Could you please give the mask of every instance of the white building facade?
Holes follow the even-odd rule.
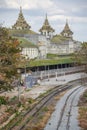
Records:
[[[25,47],[24,49],[23,47],[21,54],[22,52],[22,56],[23,54],[26,58],[26,55],[29,59],[33,59],[38,57],[39,53],[38,48],[30,47]]]

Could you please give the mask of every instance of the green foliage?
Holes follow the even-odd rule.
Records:
[[[78,64],[82,65],[83,63],[85,66],[85,72],[87,72],[87,42],[83,42],[81,46],[82,47],[77,50],[76,51],[74,55],[74,61]]]
[[[31,105],[34,101],[34,99],[30,98],[29,97],[28,101]]]
[[[12,88],[11,83],[12,85],[13,79],[13,77],[17,77],[18,74],[17,73],[18,62],[20,62],[20,56],[21,58],[20,53],[21,52],[18,40],[9,36],[8,30],[5,28],[0,27],[0,89],[4,89],[7,90]]]
[[[17,111],[15,108],[11,107],[10,107],[5,111],[11,114],[18,112]]]
[[[18,98],[15,96],[14,95],[11,99],[11,101],[13,101]]]
[[[60,44],[65,41],[69,40],[69,38],[64,37],[60,35],[55,35],[51,40],[51,42],[55,43]]]
[[[26,47],[30,47],[34,48],[38,46],[29,41],[25,38],[21,37],[13,37],[19,40],[18,41],[20,42],[20,47],[24,47],[22,48]]]
[[[0,105],[4,104],[5,106],[7,104],[7,100],[5,96],[0,96]]]
[[[85,92],[84,95],[85,98],[87,98],[87,92]]]
[[[20,101],[17,106],[17,107],[21,107],[22,105]]]
[[[9,105],[12,104],[13,105],[17,103],[18,103],[18,97],[17,96],[13,96],[13,97],[9,99]]]
[[[12,35],[16,36],[20,36],[26,34],[36,34],[36,32],[33,32],[35,31],[24,29],[26,30],[21,30],[9,29],[9,32],[12,37]]]
[[[47,58],[49,59],[53,59],[58,58],[58,55],[56,54],[47,54]]]
[[[45,108],[42,108],[43,113],[44,111],[47,112],[49,110],[48,107],[43,107]]]
[[[77,60],[79,64],[82,63],[80,64],[85,63],[87,63],[87,42],[83,42],[85,43],[82,43],[81,48],[80,48],[77,50],[76,51],[74,57],[75,55],[76,62]]]

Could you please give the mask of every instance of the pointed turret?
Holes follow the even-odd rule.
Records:
[[[18,18],[16,22],[12,27],[12,29],[18,29],[22,30],[27,29],[29,30],[31,27],[30,26],[26,21],[23,15],[22,11],[22,7],[20,7],[20,10]]]
[[[42,35],[44,35],[48,38],[52,38],[53,36],[53,32],[55,31],[50,25],[47,17],[47,13],[46,16],[44,23],[43,24],[43,25],[39,31],[40,31]]]
[[[66,22],[65,26],[63,30],[60,34],[63,36],[70,38],[72,38],[73,33],[70,29],[68,24],[68,20],[66,20]]]

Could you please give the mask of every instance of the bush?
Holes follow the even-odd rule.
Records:
[[[29,98],[28,101],[31,105],[34,101],[32,98]]]
[[[5,106],[7,104],[7,100],[5,96],[0,96],[0,105],[4,104]]]

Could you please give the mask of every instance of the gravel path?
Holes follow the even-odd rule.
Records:
[[[47,78],[46,80],[42,80],[40,83],[40,85],[35,86],[31,88],[26,91],[25,88],[21,87],[20,90],[20,94],[21,92],[20,96],[22,93],[22,97],[23,96],[26,98],[34,98],[34,99],[38,97],[41,93],[43,93],[52,88],[56,86],[57,85],[61,85],[73,80],[75,80],[79,78],[81,78],[81,76],[85,73],[76,73],[74,74],[66,75],[58,77],[57,78],[57,82],[55,76],[54,78],[50,78],[48,82]],[[18,96],[18,90],[16,87],[14,90],[7,92],[5,92],[1,94],[0,95],[1,96],[5,95],[11,98],[15,96]]]

